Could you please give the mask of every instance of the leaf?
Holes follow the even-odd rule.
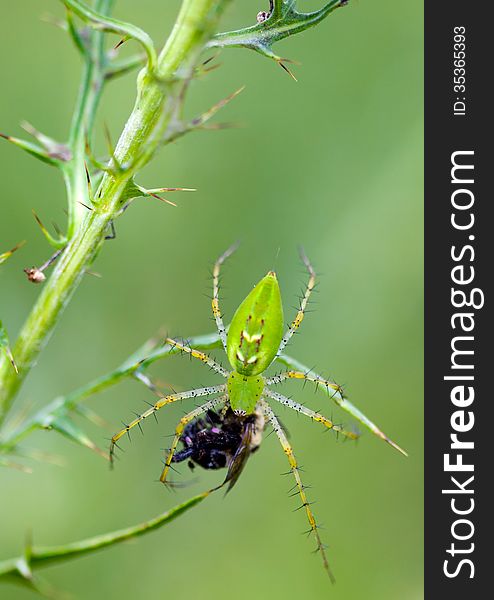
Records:
[[[51,157],[47,151],[41,147],[33,143],[15,137],[0,133],[0,137],[12,143],[43,162],[59,168],[64,164],[61,161]]]
[[[112,61],[108,67],[105,73],[105,80],[111,80],[126,74],[134,69],[142,67],[145,61],[145,56],[141,54],[137,54],[117,61]]]
[[[273,0],[272,5],[272,11],[266,19],[253,26],[233,31],[218,34],[209,42],[208,47],[242,47],[254,50],[265,56],[274,60],[291,74],[284,64],[286,60],[275,54],[272,49],[273,44],[286,38],[316,25],[328,16],[334,10],[347,4],[349,0],[331,0],[320,9],[314,12],[306,13],[298,11],[296,0]]]
[[[33,580],[33,573],[37,568],[59,563],[66,560],[94,552],[140,536],[160,528],[169,523],[203,501],[215,490],[213,489],[202,493],[147,521],[127,528],[60,546],[44,547],[31,546],[30,539],[27,543],[23,555],[0,562],[0,579],[10,580],[14,579],[33,588],[33,581],[39,583],[39,580]]]
[[[241,93],[246,88],[243,86],[238,89],[212,106],[203,113],[188,122],[183,123],[179,122],[173,122],[170,127],[165,136],[165,142],[169,143],[191,131],[201,129],[206,129],[206,123],[211,119],[224,107]],[[224,128],[225,124],[218,124],[216,127],[212,126],[211,128]]]
[[[67,237],[60,235],[56,238],[50,234],[34,210],[32,208],[32,212],[35,219],[43,234],[50,245],[56,249],[60,249],[64,247],[67,243]]]
[[[139,42],[143,47],[146,53],[148,61],[148,67],[151,72],[156,67],[157,59],[156,52],[152,40],[148,34],[136,26],[132,24],[112,18],[97,12],[79,0],[61,0],[66,7],[71,10],[84,21],[90,23],[95,29],[118,34],[125,40],[130,38]]]
[[[51,158],[61,162],[69,162],[72,158],[72,152],[68,146],[57,141],[44,134],[36,129],[27,121],[23,121],[20,126],[29,134],[35,138],[37,142],[41,145],[48,155]]]
[[[50,420],[48,426],[75,442],[90,449],[106,459],[108,458],[107,453],[100,449],[86,434],[81,428],[74,423],[74,421],[66,416],[61,416]]]
[[[14,247],[8,251],[1,254],[0,255],[0,265],[7,261],[15,252],[23,246],[24,246],[26,242],[22,241]]]
[[[32,473],[32,469],[21,464],[2,457],[1,459],[0,457],[0,465],[1,467],[12,468],[27,474],[31,474]]]
[[[310,381],[314,381],[319,389],[325,393],[333,401],[340,407],[360,422],[375,435],[386,442],[403,455],[408,456],[407,452],[392,440],[374,423],[359,409],[349,401],[345,397],[341,390],[335,390],[334,388],[324,384],[324,378],[311,369],[301,363],[297,360],[285,354],[281,354],[275,359],[280,363],[301,373],[305,373],[311,377]]]
[[[121,201],[124,206],[126,206],[133,200],[139,197],[154,197],[173,206],[176,206],[176,204],[158,195],[159,193],[181,191],[196,191],[195,189],[191,188],[166,187],[147,189],[137,184],[133,178],[128,181],[128,182],[121,196]]]
[[[16,373],[18,373],[18,369],[10,348],[9,339],[6,331],[0,319],[0,348],[5,354],[9,360]]]
[[[134,178],[131,178],[127,183],[122,193],[121,197],[121,201],[123,205],[127,205],[130,201],[136,198],[146,195],[143,191],[142,188],[135,183]]]
[[[74,44],[79,51],[83,55],[87,55],[88,49],[84,40],[77,28],[74,22],[73,15],[70,10],[66,10],[66,28],[69,33]]]

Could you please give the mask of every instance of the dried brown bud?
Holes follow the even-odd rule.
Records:
[[[46,278],[45,274],[40,270],[34,267],[30,268],[23,269],[26,274],[29,281],[36,284],[44,282]]]
[[[258,23],[261,23],[265,21],[269,18],[270,14],[269,12],[265,11],[260,11],[257,15],[257,17],[256,18]]]

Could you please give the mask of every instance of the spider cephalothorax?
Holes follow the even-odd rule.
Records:
[[[175,430],[175,435],[161,474],[160,481],[167,484],[172,463],[189,459],[207,469],[229,467],[225,482],[231,487],[237,480],[249,455],[259,446],[263,429],[269,423],[276,434],[287,458],[304,509],[328,574],[332,576],[313,513],[300,477],[300,471],[291,446],[284,431],[270,404],[281,404],[350,439],[356,439],[359,435],[345,429],[324,416],[272,389],[276,385],[291,379],[313,382],[328,392],[335,403],[355,417],[375,434],[401,452],[407,454],[390,439],[360,411],[346,399],[339,385],[320,376],[313,371],[287,370],[273,376],[266,376],[265,372],[275,359],[282,361],[284,350],[303,320],[309,298],[315,286],[315,273],[308,259],[301,254],[309,275],[309,280],[297,313],[291,324],[283,335],[283,311],[279,285],[275,273],[271,271],[255,286],[240,305],[232,319],[227,334],[219,304],[219,278],[221,265],[235,251],[233,246],[219,257],[214,266],[212,308],[220,340],[231,367],[230,372],[210,356],[186,344],[167,338],[166,342],[171,350],[175,349],[201,361],[223,379],[223,383],[164,396],[115,435],[111,439],[110,457],[113,458],[114,448],[119,439],[146,418],[167,405],[181,400],[209,396],[213,397],[182,417]],[[210,416],[209,424],[200,417],[205,414]],[[185,447],[178,451],[179,442]]]

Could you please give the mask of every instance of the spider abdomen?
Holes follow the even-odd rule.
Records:
[[[283,330],[283,314],[280,290],[276,274],[271,270],[251,291],[240,305],[233,318],[229,328],[227,340],[227,355],[232,368],[238,373],[248,377],[260,374],[270,365],[274,358],[282,338]]]

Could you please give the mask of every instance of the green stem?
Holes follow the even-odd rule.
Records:
[[[25,555],[0,562],[0,578],[12,579],[32,585],[34,569],[57,563],[102,549],[145,534],[159,528],[175,519],[185,512],[201,502],[215,490],[210,490],[192,498],[168,511],[148,521],[120,530],[64,545],[48,547],[38,547],[26,548]]]
[[[125,189],[135,172],[147,163],[161,141],[172,118],[177,116],[189,80],[205,45],[215,32],[219,18],[228,0],[184,0],[173,31],[158,59],[156,70],[152,72],[143,69],[139,76],[137,101],[116,147],[115,159],[122,168],[116,173],[106,173],[99,189],[93,210],[87,213],[63,252],[21,331],[13,351],[19,370],[18,375],[13,371],[9,362],[3,358],[0,363],[0,423],[4,418],[20,386],[52,332],[63,309],[70,300],[84,273],[94,260],[102,244],[111,221],[119,215],[125,203]]]
[[[102,31],[91,30],[88,44],[82,51],[84,62],[81,84],[69,134],[69,144],[72,154],[72,159],[63,171],[67,190],[69,215],[68,219],[67,238],[71,239],[81,222],[86,210],[83,205],[87,203],[87,184],[85,170],[85,156],[86,144],[92,132],[97,108],[100,100],[105,78],[105,70],[107,60],[104,43],[105,37]],[[95,10],[104,15],[109,15],[115,0],[97,0],[95,4]]]
[[[64,396],[59,397],[55,399],[31,417],[24,421],[20,426],[9,432],[2,432],[3,436],[0,436],[0,453],[7,454],[17,449],[20,442],[36,430],[47,429],[54,419],[77,409],[78,405],[91,396],[116,385],[125,379],[135,376],[137,371],[141,372],[160,359],[176,354],[181,351],[167,344],[156,347],[155,343],[147,342],[133,354],[121,365],[112,371],[101,376]],[[218,333],[193,337],[189,341],[192,347],[202,350],[209,350],[221,347],[221,341]]]

